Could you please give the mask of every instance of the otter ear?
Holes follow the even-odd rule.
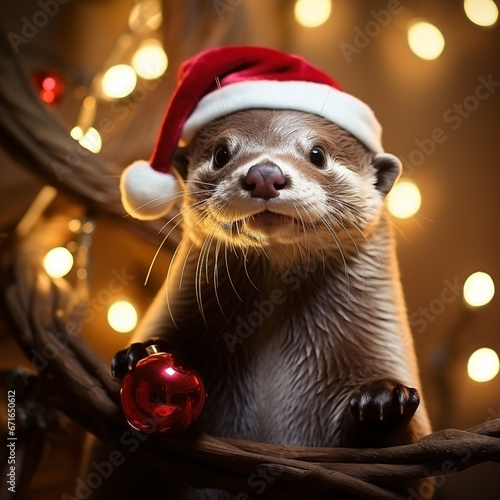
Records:
[[[377,181],[375,185],[383,196],[387,195],[399,177],[402,171],[402,165],[400,160],[395,156],[389,153],[379,153],[374,156],[372,164],[376,171]]]
[[[187,173],[189,161],[188,155],[186,147],[178,147],[174,152],[171,159],[171,166],[174,167],[183,179],[187,179]]]

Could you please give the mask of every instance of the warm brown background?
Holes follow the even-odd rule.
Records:
[[[428,408],[435,428],[446,427],[466,428],[500,415],[500,376],[483,385],[469,380],[465,365],[470,354],[479,347],[490,347],[500,353],[500,312],[498,297],[465,321],[463,302],[458,292],[454,301],[446,305],[439,299],[448,282],[462,284],[468,275],[477,270],[487,271],[500,286],[499,194],[500,166],[498,159],[500,106],[500,29],[475,27],[465,16],[461,1],[402,0],[386,26],[348,59],[342,51],[342,44],[356,45],[355,35],[375,19],[373,14],[396,4],[385,1],[334,0],[332,16],[324,26],[311,29],[299,27],[293,19],[293,0],[204,1],[166,1],[163,33],[171,67],[159,86],[138,106],[130,106],[125,120],[103,103],[98,112],[115,120],[117,130],[104,138],[103,158],[122,168],[132,160],[148,156],[179,62],[202,48],[221,43],[249,43],[266,45],[301,54],[334,75],[348,91],[371,105],[384,127],[384,145],[405,160],[406,174],[420,186],[423,201],[421,210],[412,221],[394,221],[403,282],[410,317],[420,321],[413,328]],[[125,25],[132,0],[73,1],[64,6],[18,53],[27,73],[40,68],[57,68],[68,85],[64,99],[54,111],[68,130],[74,125],[85,86],[99,69]],[[106,285],[112,269],[125,268],[137,277],[123,293],[143,311],[165,273],[166,258],[155,267],[155,274],[147,290],[141,286],[155,247],[137,240],[104,216],[99,222],[93,257],[95,291]],[[19,165],[0,151],[2,170],[0,185],[0,233],[5,241],[42,184],[33,171]],[[437,493],[441,499],[497,499],[500,491],[500,466],[484,465],[447,479]],[[36,480],[33,499],[58,498],[51,486],[73,482],[75,472],[68,444],[49,451]],[[434,61],[424,61],[413,55],[406,42],[406,23],[420,16],[439,27],[447,42],[442,56]],[[108,328],[103,310],[86,332],[90,341],[108,360],[129,338]],[[0,6],[0,22],[6,32],[20,33],[24,15],[30,19],[40,7],[35,1],[4,1]],[[459,120],[453,107],[469,101],[482,77],[499,83],[487,99],[479,102],[478,108]],[[2,332],[2,367],[13,367],[25,362],[7,335]],[[436,127],[444,130],[447,138],[415,165],[416,151],[423,142],[428,144]],[[429,307],[438,312],[432,321],[425,320],[420,309]],[[220,20],[215,6],[221,4],[228,6]]]

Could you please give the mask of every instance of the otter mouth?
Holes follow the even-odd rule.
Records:
[[[246,225],[251,228],[255,228],[262,229],[266,228],[270,229],[284,226],[293,224],[298,222],[294,217],[267,210],[254,214],[246,219]]]
[[[232,223],[225,225],[229,231],[238,234],[259,235],[259,237],[274,238],[281,238],[285,235],[290,238],[310,230],[316,231],[319,221],[306,221],[301,218],[297,218],[290,215],[272,211],[266,209],[240,219],[236,220]]]

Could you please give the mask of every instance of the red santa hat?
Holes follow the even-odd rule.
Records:
[[[274,109],[303,111],[323,117],[351,133],[373,152],[378,153],[383,151],[381,140],[381,127],[370,108],[357,98],[345,92],[334,79],[299,56],[286,54],[269,48],[232,46],[209,49],[200,53],[182,64],[179,71],[177,86],[170,100],[157,141],[149,162],[138,160],[124,170],[120,184],[123,205],[129,214],[141,219],[156,219],[167,213],[178,194],[178,182],[170,172],[171,158],[179,144],[186,145],[192,141],[198,131],[213,120],[238,111],[249,109]]]

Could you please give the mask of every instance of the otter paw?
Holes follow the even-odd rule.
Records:
[[[363,425],[380,428],[389,427],[406,423],[410,421],[419,405],[420,401],[420,397],[417,389],[409,388],[402,384],[389,380],[380,380],[360,386],[350,400],[350,410],[355,421]]]
[[[114,378],[123,379],[128,372],[135,368],[138,361],[148,356],[146,349],[148,346],[157,345],[160,352],[170,352],[168,342],[158,338],[154,338],[143,342],[133,343],[128,347],[117,352],[114,356],[111,363],[111,372]]]

